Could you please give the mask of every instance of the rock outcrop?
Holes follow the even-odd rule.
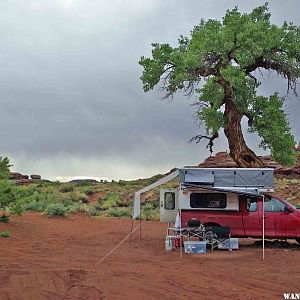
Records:
[[[270,155],[264,156],[259,156],[265,164],[265,167],[272,168],[274,169],[274,172],[277,177],[287,176],[300,177],[300,143],[295,149],[298,153],[297,160],[295,166],[291,167],[285,167],[281,165],[274,161]],[[233,168],[238,166],[232,159],[227,152],[217,152],[215,156],[210,156],[197,166],[203,168]]]
[[[24,175],[20,173],[16,172],[11,172],[10,175],[10,179],[15,181],[17,185],[26,185],[37,182],[37,181],[41,180],[41,176],[39,175],[30,175],[30,179],[28,175]]]

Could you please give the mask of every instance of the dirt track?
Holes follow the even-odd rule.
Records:
[[[21,217],[14,217],[9,224],[0,223],[0,231],[9,230],[13,236],[8,239],[0,238],[0,299],[118,299],[258,299],[283,299],[283,292],[300,292],[300,248],[266,249],[266,260],[262,263],[260,249],[244,243],[240,250],[230,253],[226,251],[218,251],[204,255],[184,255],[183,260],[179,260],[179,252],[165,253],[164,246],[165,224],[144,221],[142,241],[136,233],[131,245],[127,241],[106,260],[95,268],[94,264],[128,234],[131,224],[130,220],[89,218],[83,215],[72,215],[67,218],[49,219],[37,213],[28,213]]]

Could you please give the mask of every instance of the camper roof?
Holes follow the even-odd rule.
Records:
[[[266,190],[273,189],[273,174],[274,170],[270,168],[183,168],[178,170],[181,185],[191,185],[205,186],[207,187],[233,189],[231,188],[242,189],[253,189]]]

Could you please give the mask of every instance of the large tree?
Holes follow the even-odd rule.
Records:
[[[264,164],[246,144],[243,135],[241,123],[243,117],[248,118],[248,131],[257,132],[261,139],[260,147],[270,149],[273,158],[284,165],[293,165],[295,158],[295,142],[283,107],[285,99],[276,92],[268,97],[258,95],[257,90],[261,84],[260,80],[265,72],[272,72],[286,80],[288,92],[296,92],[297,79],[300,73],[300,28],[285,21],[281,28],[271,23],[267,4],[256,8],[250,13],[240,13],[237,7],[232,10],[228,10],[221,21],[210,19],[206,21],[202,19],[199,25],[194,27],[189,38],[180,36],[177,47],[173,47],[168,44],[152,44],[152,58],[141,57],[139,63],[143,68],[143,73],[141,79],[146,92],[158,85],[165,91],[165,98],[171,97],[179,90],[183,91],[188,95],[196,94],[198,98],[197,103],[197,116],[204,125],[206,130],[205,134],[193,138],[199,141],[204,138],[208,139],[208,145],[212,151],[213,141],[219,136],[219,132],[222,128],[228,140],[231,158],[241,167],[260,167]]]

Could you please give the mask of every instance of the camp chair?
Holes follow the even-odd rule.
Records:
[[[202,240],[204,236],[205,232],[205,227],[201,224],[200,220],[195,218],[191,218],[187,223],[187,228],[186,233],[188,237],[189,241],[191,237],[196,237]]]
[[[232,251],[230,243],[231,234],[230,233],[230,227],[211,226],[207,226],[209,227],[206,227],[207,232],[206,230],[205,238],[210,245],[211,245],[211,250],[212,250],[220,245],[222,245],[226,250],[226,248],[230,251]],[[228,241],[228,243],[225,242]]]

